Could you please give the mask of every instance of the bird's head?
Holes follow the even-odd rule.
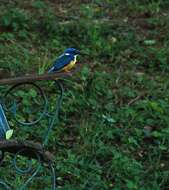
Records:
[[[81,54],[80,51],[74,48],[67,48],[64,53],[67,54],[65,53],[73,55],[77,55]]]

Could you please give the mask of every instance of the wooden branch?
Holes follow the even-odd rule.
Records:
[[[39,158],[43,161],[48,163],[54,160],[54,156],[49,152],[44,150],[41,144],[37,143],[35,143],[32,141],[28,141],[10,140],[3,140],[1,141],[0,142],[0,150],[6,152],[8,152],[14,154],[18,154],[30,158],[38,159],[36,155],[36,154],[41,157]]]
[[[62,77],[65,77],[73,75],[71,74],[73,73],[69,73],[61,72],[63,73],[59,72],[61,73],[54,73],[39,75],[31,75],[20,77],[11,78],[1,79],[0,81],[0,85],[9,85],[21,83],[30,82],[40,81],[47,80],[56,80]]]
[[[30,82],[41,81],[54,80],[58,80],[58,79],[71,76],[76,72],[80,70],[81,66],[78,66],[77,68],[70,72],[60,72],[50,73],[39,75],[30,75],[19,77],[12,78],[8,78],[0,79],[0,85],[12,85],[22,83]]]

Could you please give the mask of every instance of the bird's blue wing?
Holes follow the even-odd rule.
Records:
[[[73,60],[74,60],[74,56],[72,55],[66,55],[64,54],[62,55],[57,59],[56,60],[54,63],[53,67],[49,70],[49,73],[52,72],[58,71],[65,67],[67,65]]]
[[[6,137],[6,132],[10,130],[9,124],[8,123],[3,109],[1,103],[0,106],[0,140],[3,139],[7,138]]]

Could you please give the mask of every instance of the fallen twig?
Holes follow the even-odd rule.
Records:
[[[140,95],[130,101],[129,101],[127,105],[130,106],[140,99],[141,97],[142,99],[143,95],[144,94]]]

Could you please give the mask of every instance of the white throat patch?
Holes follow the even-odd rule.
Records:
[[[74,55],[74,61],[77,61],[77,55]]]

